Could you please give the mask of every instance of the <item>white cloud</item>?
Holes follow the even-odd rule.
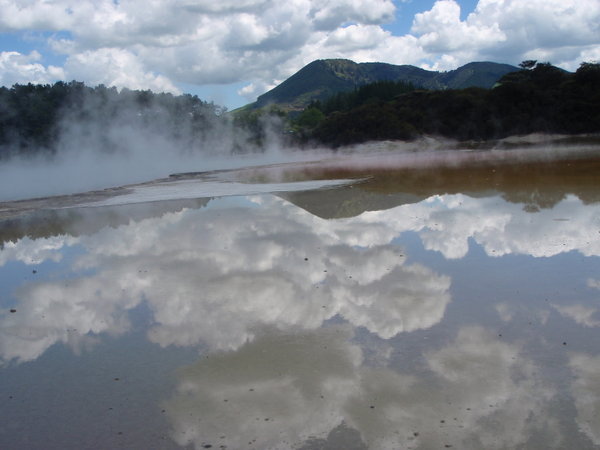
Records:
[[[582,60],[598,59],[600,49],[600,6],[596,0],[536,0],[525,2],[517,0],[481,0],[474,11],[464,20],[460,20],[460,6],[454,0],[438,0],[430,10],[416,15],[411,34],[396,37],[381,26],[393,20],[396,10],[392,0],[361,1],[357,0],[298,0],[283,2],[256,0],[213,2],[201,0],[124,1],[58,0],[54,2],[1,0],[0,30],[66,32],[67,36],[57,41],[47,38],[55,50],[65,52],[68,61],[64,69],[66,78],[81,77],[86,83],[118,83],[126,87],[174,91],[177,83],[206,84],[224,84],[245,81],[256,88],[242,91],[249,100],[278,81],[286,78],[314,59],[338,57],[360,61],[380,61],[398,64],[413,64],[438,69],[450,69],[473,60],[490,59],[514,64],[526,58],[549,60],[574,70]],[[60,68],[48,68],[28,60],[29,70],[23,62],[11,77],[5,76],[2,83],[61,79]],[[108,73],[100,77],[96,60],[107,63]]]
[[[366,25],[351,25],[344,28],[340,28],[329,34],[325,42],[325,46],[334,48],[345,51],[350,51],[364,49],[371,49],[378,46],[377,45],[391,35],[390,33],[383,30],[378,26]]]
[[[384,22],[392,21],[395,10],[393,3],[387,0],[376,0],[368,2],[357,0],[327,0],[323,2],[312,2],[311,17],[314,18],[315,28],[318,30],[334,30],[348,22],[356,22],[364,24],[380,24]]]
[[[46,67],[40,63],[41,55],[36,51],[32,51],[29,55],[25,55],[18,52],[7,51],[9,52],[0,52],[0,85],[9,86],[18,83],[29,82],[39,84],[45,84],[65,79],[64,69],[52,66]]]
[[[444,57],[453,56],[456,62],[463,64],[471,60],[493,60],[512,63],[528,58],[547,60],[564,65],[571,69],[576,68],[577,62],[584,60],[588,52],[597,50],[600,46],[600,6],[596,0],[536,0],[524,2],[519,0],[480,0],[475,10],[462,22],[459,17],[461,7],[453,0],[438,0],[430,11],[416,15],[412,30],[419,38],[419,41],[430,54],[430,58],[441,66]]]
[[[222,0],[218,2],[215,2],[211,0],[185,0],[181,2],[183,7],[192,12],[206,13],[225,14],[236,12],[252,11],[256,12],[265,7],[273,0]]]
[[[441,0],[436,2],[430,11],[416,15],[411,31],[419,36],[419,42],[427,52],[442,53],[469,50],[494,45],[505,40],[506,36],[499,28],[498,23],[471,25],[468,21],[464,22],[460,20],[460,6],[453,0]]]
[[[35,30],[39,31],[44,30],[57,31],[70,28],[73,23],[70,17],[70,2],[63,1],[51,2],[31,0],[20,1],[8,0],[2,0],[0,3],[0,9],[2,13],[0,16],[0,31]]]
[[[87,80],[88,84],[94,85],[103,84],[120,88],[126,87],[132,89],[150,89],[157,92],[163,92],[180,93],[179,89],[175,87],[169,79],[146,70],[137,56],[127,50],[102,48],[96,51],[87,51],[70,56],[66,61],[65,70],[69,78],[80,80]]]

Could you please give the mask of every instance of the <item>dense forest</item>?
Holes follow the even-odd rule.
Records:
[[[522,70],[505,74],[493,89],[471,88],[455,90],[424,90],[400,83],[378,83],[361,87],[351,92],[338,94],[325,102],[314,102],[293,120],[292,131],[301,142],[314,142],[334,146],[344,145],[374,140],[410,140],[422,135],[435,135],[462,140],[487,140],[537,132],[575,134],[600,132],[600,63],[583,63],[574,74],[548,64],[524,60]]]
[[[108,152],[119,150],[118,132],[111,135],[110,130],[128,130],[139,133],[151,133],[163,136],[165,140],[192,146],[197,142],[207,139],[213,133],[219,133],[226,121],[223,108],[200,100],[197,96],[187,95],[176,96],[164,93],[157,94],[150,91],[134,91],[127,89],[108,88],[102,85],[92,88],[80,82],[73,81],[68,83],[58,82],[53,85],[15,85],[11,88],[0,87],[0,159],[12,156],[45,153],[52,154],[65,145],[65,141],[85,143],[87,139],[100,139],[103,149]]]
[[[264,146],[272,136],[281,144],[338,146],[374,140],[410,140],[423,135],[434,135],[463,140],[489,140],[536,132],[575,134],[600,132],[600,63],[583,63],[574,74],[545,63],[526,61],[521,64],[522,70],[506,73],[492,89],[473,87],[462,89],[427,90],[402,81],[379,81],[336,94],[322,101],[314,101],[301,112],[282,111],[277,105],[230,114],[223,108],[188,94],[176,96],[170,94],[109,88],[102,85],[92,88],[78,82],[58,82],[53,85],[15,85],[11,88],[0,87],[0,160],[16,155],[54,154],[67,146],[77,149],[92,147],[109,152],[125,150],[135,136],[145,136],[146,141],[165,146],[167,152],[177,148],[182,151],[219,147],[227,152],[253,151]]]

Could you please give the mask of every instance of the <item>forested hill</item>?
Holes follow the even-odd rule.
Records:
[[[294,134],[300,139],[336,146],[375,140],[408,140],[424,135],[436,135],[462,140],[489,140],[536,132],[569,134],[600,133],[600,63],[583,63],[575,73],[568,72],[547,63],[537,64],[533,61],[521,70],[505,74],[493,89],[476,88],[436,90],[415,89],[408,84],[384,82],[364,86],[352,92],[338,94],[323,102],[314,102],[295,119]]]
[[[277,105],[288,110],[295,110],[304,108],[312,101],[318,100],[323,101],[335,93],[353,90],[358,86],[380,81],[400,81],[410,83],[416,87],[428,89],[460,89],[468,87],[490,88],[506,73],[518,70],[518,68],[510,65],[490,62],[473,62],[448,72],[428,71],[411,65],[395,65],[377,62],[369,63],[358,63],[342,59],[327,59],[314,61],[268,92],[258,97],[257,101],[247,107],[255,109],[270,105]]]

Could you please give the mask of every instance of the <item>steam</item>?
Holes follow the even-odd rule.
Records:
[[[233,120],[217,107],[205,103],[204,110],[184,112],[169,110],[165,103],[150,99],[148,104],[141,105],[132,97],[125,103],[122,93],[117,100],[102,101],[98,96],[84,95],[81,104],[64,109],[57,126],[58,137],[51,152],[37,149],[26,155],[13,150],[14,157],[0,162],[0,202],[83,192],[136,183],[167,177],[171,173],[213,170],[276,162],[288,159],[281,150],[283,146],[273,130],[277,125],[266,119],[262,122],[264,139],[260,146],[253,143],[249,132],[233,125]],[[12,148],[17,150],[19,143],[13,142]]]
[[[528,140],[500,142],[500,148],[486,147],[485,152],[462,151],[459,142],[427,137],[409,143],[391,142],[365,144],[338,150],[338,157],[323,161],[325,153],[321,150],[297,152],[283,141],[281,118],[263,115],[252,130],[237,126],[232,118],[215,105],[199,102],[191,96],[174,97],[169,94],[148,95],[144,92],[121,91],[99,87],[92,94],[84,88],[70,99],[70,106],[61,111],[56,129],[57,137],[52,144],[52,150],[36,149],[26,154],[18,149],[21,142],[12,143],[14,158],[0,161],[0,202],[77,193],[155,180],[179,172],[197,172],[220,169],[227,169],[294,161],[320,160],[320,168],[371,169],[397,167],[423,167],[468,164],[481,161],[501,162],[505,160],[545,160],[550,153],[554,158],[575,152],[579,154],[598,150],[598,141],[588,142],[570,150],[548,151],[548,142],[544,136],[533,136]]]

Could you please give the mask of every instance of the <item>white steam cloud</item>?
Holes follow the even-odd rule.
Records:
[[[4,154],[14,154],[12,158],[0,159],[0,202],[77,193],[142,182],[164,177],[176,172],[195,172],[277,161],[281,147],[273,129],[278,124],[271,124],[267,117],[261,124],[265,140],[259,144],[252,142],[250,132],[239,127],[216,106],[200,102],[182,111],[174,109],[193,97],[173,97],[168,94],[152,94],[147,103],[140,105],[140,93],[122,92],[118,94],[115,89],[96,90],[94,95],[84,92],[82,103],[76,107],[70,106],[61,111],[55,131],[58,135],[57,141],[50,144],[51,150],[34,144],[29,151],[22,151],[20,139],[14,139],[4,149]]]

